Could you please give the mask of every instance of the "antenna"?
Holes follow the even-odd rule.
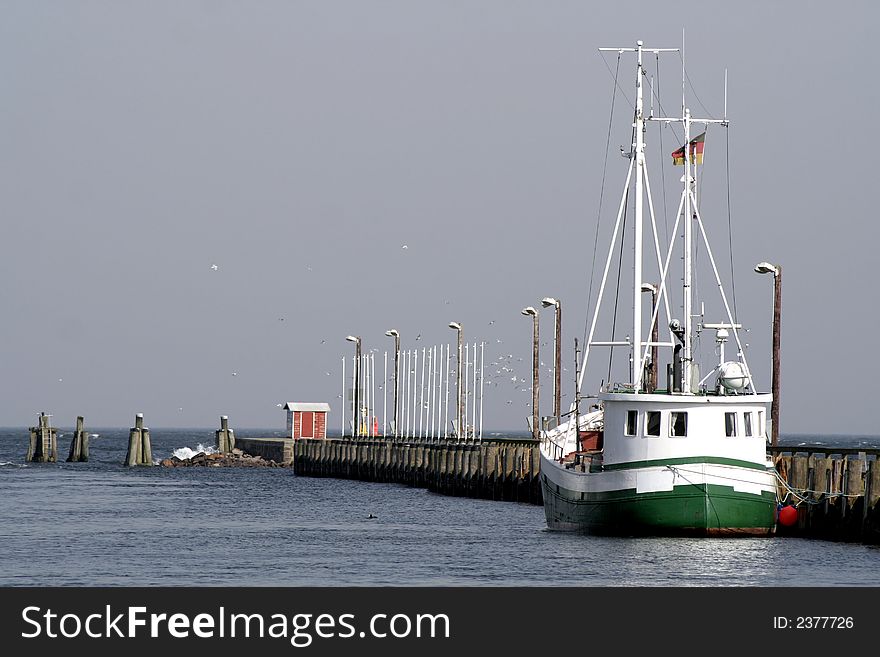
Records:
[[[686,28],[682,27],[682,46],[681,50],[682,72],[682,115],[684,115],[686,107],[685,92],[685,80],[686,76],[685,65],[685,29]]]
[[[729,69],[725,68],[724,73],[724,112],[723,117],[726,122],[727,119],[727,100],[728,78],[728,70]]]

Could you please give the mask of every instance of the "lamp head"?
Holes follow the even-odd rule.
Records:
[[[385,335],[391,337],[399,337],[399,332],[395,329],[390,329],[385,332]]]
[[[768,262],[760,262],[754,268],[754,272],[762,274],[772,273],[774,276],[778,274],[779,267]]]
[[[462,326],[460,323],[456,322],[450,322],[448,325],[449,327],[458,331],[462,331]]]
[[[356,343],[360,343],[360,337],[352,336],[350,335],[346,337],[346,340],[352,342]]]
[[[533,307],[529,306],[524,308],[523,308],[521,312],[524,315],[531,315],[537,317],[538,313],[538,311]]]
[[[658,289],[657,286],[651,283],[643,283],[641,286],[641,292],[648,292],[657,293]]]
[[[560,302],[556,299],[551,297],[547,297],[542,300],[542,306],[545,308],[552,306],[559,306]]]

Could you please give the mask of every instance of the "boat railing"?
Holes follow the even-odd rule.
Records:
[[[565,452],[564,446],[565,438],[565,434],[560,434],[562,438],[563,442],[561,443],[546,433],[543,433],[543,440],[545,447],[546,445],[545,451],[549,457],[550,457],[554,460],[559,460],[564,456]]]

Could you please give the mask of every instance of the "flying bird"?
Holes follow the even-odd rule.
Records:
[[[210,268],[214,271],[218,271],[218,265],[216,264],[212,264]]]
[[[408,249],[408,245],[404,244],[401,248],[405,250]]]

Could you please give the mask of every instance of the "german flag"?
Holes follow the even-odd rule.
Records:
[[[690,141],[690,154],[692,161],[697,164],[702,164],[705,138],[706,133],[704,132],[699,135]],[[685,147],[682,146],[671,154],[673,158],[673,165],[684,165],[685,161]]]

